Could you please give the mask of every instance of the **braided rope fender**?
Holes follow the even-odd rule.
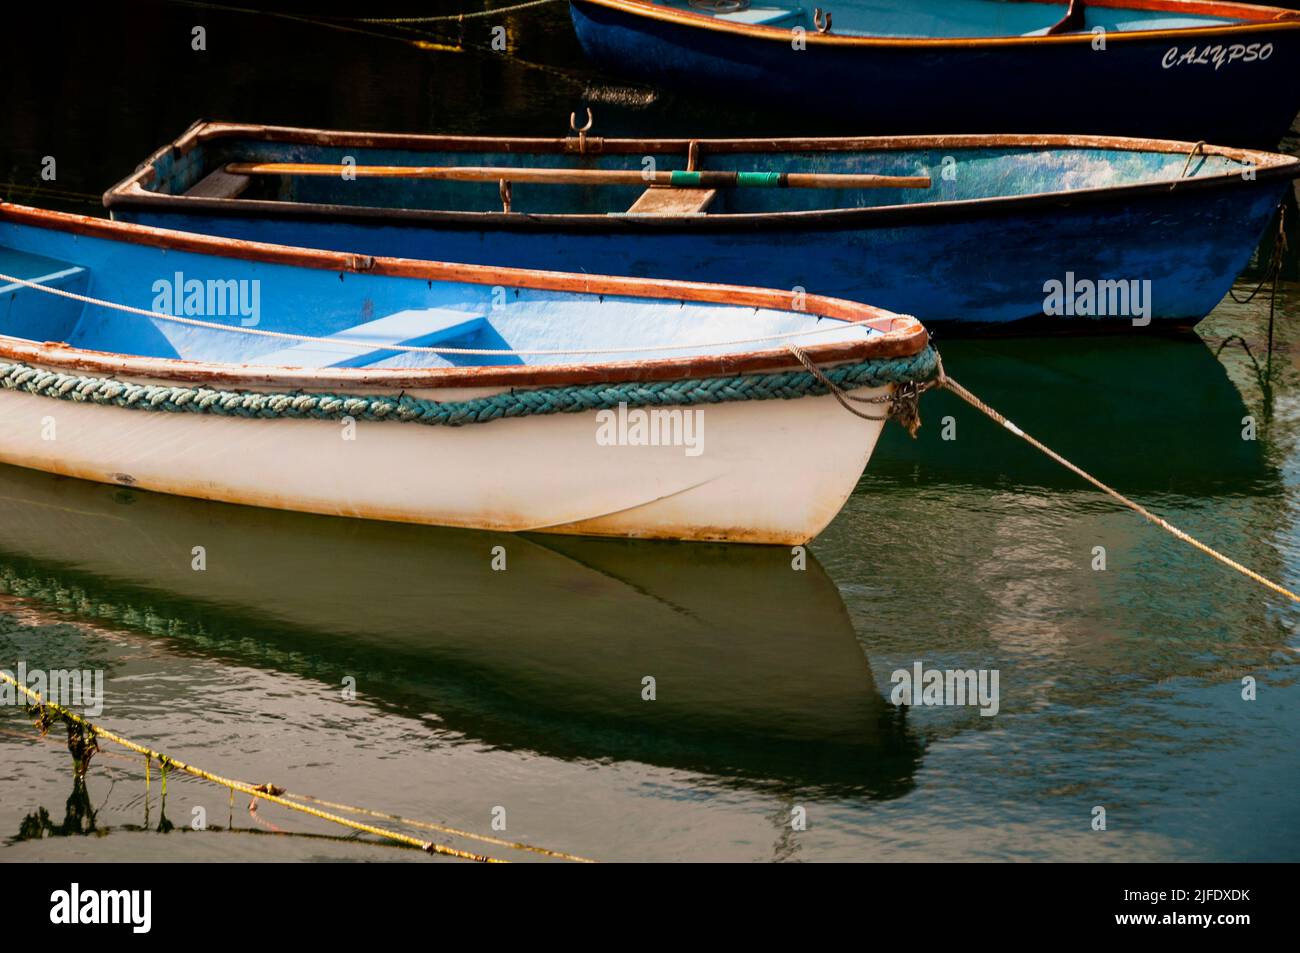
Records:
[[[362,396],[325,393],[228,391],[197,387],[148,385],[41,370],[24,364],[0,362],[0,387],[47,398],[112,406],[134,410],[265,419],[293,419],[393,421],[458,427],[505,418],[630,407],[682,406],[790,398],[828,394],[826,386],[805,371],[666,381],[607,383],[514,390],[464,401],[442,402],[408,396]],[[929,346],[915,355],[837,366],[824,370],[825,377],[843,389],[924,381],[935,374],[936,354]]]

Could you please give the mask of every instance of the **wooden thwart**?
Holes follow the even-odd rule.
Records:
[[[233,163],[225,167],[226,174],[243,176],[258,175],[353,176],[360,178],[407,178],[436,180],[589,185],[633,185],[693,189],[740,188],[930,188],[932,183],[928,176],[898,176],[867,174],[746,172],[742,171],[667,171],[485,167],[353,166],[301,163]]]
[[[705,212],[717,193],[717,189],[699,189],[652,187],[646,190],[628,210],[628,214],[661,215],[668,216],[688,214],[696,214]]]
[[[187,197],[233,199],[239,197],[247,188],[252,180],[247,175],[233,174],[223,169],[217,169],[209,174],[184,193]]]

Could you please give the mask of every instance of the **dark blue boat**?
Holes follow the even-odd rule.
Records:
[[[601,68],[645,82],[750,105],[833,116],[872,134],[911,132],[1086,132],[1152,136],[1272,147],[1283,137],[1300,107],[1300,12],[1214,0],[1080,0],[1052,3],[999,0],[820,0],[818,6],[798,0],[571,0],[572,15],[579,41]]]
[[[225,124],[197,124],[104,196],[115,218],[233,238],[416,259],[761,285],[866,300],[933,324],[1072,330],[1102,326],[1191,326],[1216,306],[1247,263],[1300,163],[1291,156],[1187,143],[1075,136],[963,136],[862,139],[753,140],[509,139],[334,132]],[[348,162],[393,169],[491,167],[506,181],[528,169],[619,172],[641,169],[928,176],[929,188],[792,188],[648,189],[639,185],[513,183],[506,212],[500,181],[442,181],[409,175],[345,178],[336,172]],[[233,163],[316,163],[329,165],[330,174],[230,174]]]

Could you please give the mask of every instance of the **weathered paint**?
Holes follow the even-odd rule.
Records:
[[[1044,284],[1072,272],[1083,278],[1152,281],[1152,324],[1191,326],[1217,305],[1248,260],[1290,178],[1300,174],[1300,160],[1272,153],[1172,142],[1079,136],[951,136],[797,140],[600,140],[576,156],[570,140],[424,137],[201,123],[104,196],[115,217],[247,239],[420,258],[742,283],[760,280],[773,286],[868,300],[936,325],[1031,325],[1075,331],[1088,320],[1043,319]],[[651,154],[660,167],[685,164],[692,149],[702,167],[929,175],[934,186],[927,190],[844,190],[718,195],[703,215],[643,216],[618,212],[637,200],[637,189],[541,187],[515,193],[515,214],[489,210],[498,199],[458,183],[365,183],[285,177],[277,188],[278,201],[201,199],[182,194],[209,169],[233,156],[266,160],[335,160],[346,151],[363,161],[392,164],[477,163],[618,168]]]
[[[831,396],[705,406],[702,452],[690,455],[683,446],[602,446],[596,412],[527,417],[458,428],[358,421],[353,441],[336,420],[250,419],[139,411],[0,390],[0,461],[85,479],[205,499],[360,518],[490,529],[766,543],[804,543],[833,519],[862,472],[883,424],[844,413]],[[827,363],[924,348],[925,332],[916,321],[847,302],[808,298],[806,312],[759,307],[794,301],[788,294],[750,289],[583,277],[367,258],[360,272],[356,256],[236,242],[0,205],[0,251],[76,261],[90,275],[85,293],[147,308],[152,280],[178,269],[194,276],[265,280],[263,329],[316,332],[430,301],[484,310],[493,285],[506,283],[568,308],[576,323],[608,318],[607,331],[674,333],[696,319],[695,334],[743,317],[739,326],[777,319],[793,326],[823,326],[828,312],[839,312],[838,342],[807,344],[807,353]],[[89,306],[70,323],[57,314],[69,344],[0,336],[0,357],[54,370],[94,372],[130,382],[224,383],[247,389],[411,392],[441,400],[546,383],[667,380],[799,365],[783,348],[721,350],[701,345],[702,353],[645,360],[552,365],[292,368],[255,365],[256,354],[229,344],[242,336],[211,330],[166,337],[166,321]],[[31,288],[3,292],[11,302],[21,295],[31,318],[51,298]],[[553,334],[578,334],[562,321],[535,324]],[[665,300],[674,317],[660,320]]]

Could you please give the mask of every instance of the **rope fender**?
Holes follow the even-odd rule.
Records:
[[[913,383],[932,378],[937,365],[936,353],[929,347],[914,355],[832,367],[817,375],[804,371],[650,382],[603,383],[508,391],[471,400],[443,402],[408,396],[374,396],[292,392],[225,391],[200,387],[141,385],[117,380],[42,370],[22,363],[0,363],[0,387],[48,398],[148,411],[265,419],[292,419],[392,421],[457,427],[504,418],[632,407],[685,406],[824,395],[832,392],[825,380],[842,389]]]

